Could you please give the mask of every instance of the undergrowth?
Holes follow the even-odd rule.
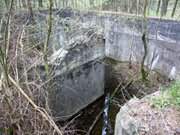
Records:
[[[160,94],[159,96],[152,99],[153,105],[158,108],[163,108],[169,106],[175,106],[180,107],[180,81],[177,81],[173,83],[166,89],[164,88],[161,89]]]
[[[3,19],[5,30],[0,30],[2,33],[2,37],[0,40],[0,121],[0,134],[6,135],[10,134],[17,135],[62,135],[64,129],[60,126],[55,123],[56,119],[52,115],[52,113],[48,103],[48,94],[50,82],[52,79],[55,71],[52,68],[51,74],[48,74],[48,80],[41,77],[43,71],[44,70],[40,71],[40,66],[44,65],[43,60],[43,51],[33,46],[38,46],[41,41],[44,46],[44,38],[40,41],[32,40],[42,36],[38,33],[32,33],[36,27],[34,24],[28,23],[27,14],[29,13],[25,13],[21,16],[18,14],[12,13],[12,8],[13,0],[11,0],[11,7],[7,14],[3,14]]]

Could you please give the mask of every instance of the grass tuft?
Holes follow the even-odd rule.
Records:
[[[164,108],[168,106],[175,106],[180,107],[180,81],[178,81],[174,82],[173,84],[171,84],[169,88],[165,89],[163,89],[165,88],[161,89],[161,92],[159,96],[152,99],[153,105],[158,108]]]

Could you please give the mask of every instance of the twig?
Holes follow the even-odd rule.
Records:
[[[101,110],[101,111],[96,117],[93,123],[89,129],[86,135],[90,135],[92,131],[94,128],[94,127],[99,120],[102,114],[103,114],[103,110]]]
[[[113,92],[110,98],[111,101],[114,96],[115,96],[119,89],[121,87],[121,88],[120,91],[124,89],[124,90],[135,81],[134,80],[133,78],[131,79],[130,80],[126,85],[122,87],[120,86],[122,86],[122,82],[120,82]]]
[[[12,83],[18,90],[28,101],[34,108],[35,110],[39,112],[42,116],[43,117],[48,121],[50,125],[54,128],[59,135],[63,135],[59,128],[58,127],[55,123],[54,121],[49,115],[46,111],[46,110],[36,105],[23,90],[14,80],[9,74],[8,78],[9,76],[9,79]]]

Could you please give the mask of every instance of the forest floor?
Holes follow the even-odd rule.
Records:
[[[120,132],[121,130],[119,129],[123,128],[127,132],[134,132],[132,131],[131,131],[129,125],[133,126],[138,133],[138,135],[180,135],[180,109],[176,106],[168,106],[161,108],[156,107],[153,103],[152,100],[154,98],[158,98],[156,97],[160,96],[160,91],[158,91],[154,93],[145,97],[146,98],[140,99],[134,98],[129,101],[122,108],[118,115],[117,120],[116,132]],[[122,120],[127,119],[127,122]]]

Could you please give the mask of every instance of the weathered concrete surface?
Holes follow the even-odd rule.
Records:
[[[49,103],[50,107],[53,111],[54,116],[55,116],[61,119],[65,119],[68,118],[94,101],[98,98],[103,95],[104,91],[104,65],[98,62],[90,62],[88,63],[76,68],[69,72],[64,73],[61,75],[57,76],[51,81],[53,85],[52,84],[51,90],[52,90],[49,97],[50,101]]]
[[[74,68],[99,58],[100,59],[104,58],[105,56],[105,40],[104,40],[102,28],[95,25],[85,25],[84,27],[84,23],[78,22],[78,24],[76,20],[61,20],[57,22],[57,23],[55,27],[54,33],[51,44],[53,52],[52,56],[50,56],[50,60],[52,65],[58,65],[59,74],[66,71],[66,70],[70,70]],[[64,57],[59,59],[59,57],[62,53],[61,51],[59,52],[57,51],[61,50],[62,48],[66,53]],[[56,56],[53,55],[57,52]]]
[[[180,47],[179,49],[180,41],[180,23],[177,22],[164,20],[160,21],[156,19],[149,19],[148,22],[148,54],[145,63],[149,68],[157,70],[161,73],[162,73],[172,78],[177,78],[180,74]],[[106,21],[108,22],[106,26],[107,31],[108,31],[106,35],[106,49],[105,53],[107,57],[109,57],[113,58],[117,60],[125,61],[129,61],[130,59],[135,62],[139,62],[140,63],[144,54],[144,50],[142,40],[143,22],[139,20],[135,20],[131,18],[130,20],[121,18],[123,19],[117,21],[113,21],[109,19]]]
[[[57,30],[59,32],[52,41],[56,46],[51,49],[55,52],[49,57],[49,64],[55,67],[55,78],[49,83],[54,85],[50,88],[49,99],[49,104],[54,116],[59,118],[64,119],[68,118],[76,113],[100,97],[104,94],[104,65],[96,62],[105,57],[104,56],[105,49],[104,45],[104,41],[103,37],[102,32],[95,27],[91,26],[85,28],[79,24],[74,29],[75,22],[71,22],[65,25],[68,26],[68,31],[61,29],[60,27],[61,31]],[[60,39],[59,36],[63,36]],[[62,42],[64,44],[58,44]]]
[[[96,25],[103,28],[104,32],[105,42],[105,56],[121,61],[129,61],[130,59],[135,62],[141,62],[144,52],[142,40],[143,27],[144,23],[142,18],[135,17],[129,16],[124,16],[120,14],[103,13],[91,12],[86,12],[80,13],[82,12],[75,11],[74,13],[68,14],[70,18],[76,19],[85,25]],[[146,59],[145,64],[150,68],[154,70],[158,70],[159,72],[164,74],[172,78],[180,78],[180,51],[179,47],[180,43],[180,22],[171,20],[162,20],[155,18],[149,18],[147,22],[148,42],[148,55]],[[61,13],[59,17],[62,17]]]

